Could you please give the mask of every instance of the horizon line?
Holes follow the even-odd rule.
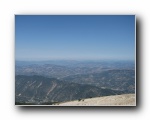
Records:
[[[14,60],[16,61],[29,62],[34,62],[47,61],[135,61],[135,59],[51,59],[45,60],[47,59],[43,60],[45,59],[41,60]]]

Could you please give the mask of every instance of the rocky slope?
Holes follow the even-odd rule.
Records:
[[[120,94],[126,93],[123,91],[107,89],[102,88],[89,85],[83,85],[75,83],[66,82],[57,80],[56,78],[47,78],[42,76],[38,76],[34,75],[35,76],[31,76],[18,75],[15,79],[15,101],[21,103],[42,104],[47,103],[45,104],[50,104],[54,102],[70,101],[75,100],[88,98],[100,96],[104,96]]]

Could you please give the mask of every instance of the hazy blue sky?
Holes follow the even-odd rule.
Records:
[[[135,54],[135,15],[113,16],[115,15],[110,16],[96,15],[98,16],[92,15],[93,16],[87,15],[88,16],[82,15],[77,15],[73,16],[67,15],[58,16],[50,15],[42,15],[44,16],[36,15],[15,15],[15,42],[16,56],[16,60],[39,60],[62,59],[72,59],[76,60],[81,59],[86,59],[90,60],[95,59],[104,59],[127,60],[134,60]]]

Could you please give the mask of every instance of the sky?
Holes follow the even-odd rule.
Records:
[[[18,60],[30,61],[37,60],[99,60],[103,59],[112,60],[135,60],[135,15],[15,15],[15,59]]]

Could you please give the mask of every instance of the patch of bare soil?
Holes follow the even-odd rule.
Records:
[[[124,94],[122,95],[117,95],[109,96],[101,97],[91,98],[78,100],[66,102],[61,103],[57,104],[54,105],[65,106],[136,106],[135,94]]]

